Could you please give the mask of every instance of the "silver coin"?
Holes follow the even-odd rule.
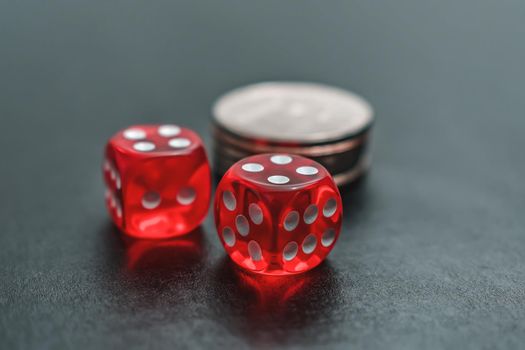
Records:
[[[310,143],[325,142],[349,137],[360,132],[370,126],[373,120],[373,112],[371,106],[362,98],[345,90],[320,84],[308,83],[280,82],[267,82],[247,86],[232,91],[221,97],[213,107],[213,112],[216,123],[228,131],[243,137],[268,141]]]

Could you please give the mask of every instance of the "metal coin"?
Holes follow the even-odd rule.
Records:
[[[238,150],[249,154],[270,153],[289,153],[302,155],[308,157],[330,156],[351,151],[357,148],[366,146],[370,137],[370,132],[368,131],[352,138],[340,140],[335,142],[319,144],[307,145],[284,143],[277,143],[259,142],[237,136],[220,128],[215,128],[213,132],[214,136],[214,141],[216,148],[229,147],[238,149]]]
[[[271,141],[307,144],[328,142],[334,140],[348,138],[361,132],[370,126],[373,120],[372,108],[364,99],[352,93],[342,89],[313,83],[277,82],[267,82],[247,86],[232,91],[221,97],[213,107],[215,122],[221,127],[230,132],[239,136],[254,140]]]

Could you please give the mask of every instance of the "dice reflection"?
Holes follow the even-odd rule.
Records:
[[[342,299],[340,286],[338,282],[337,275],[327,261],[316,268],[300,275],[284,276],[277,276],[254,274],[240,268],[228,258],[223,258],[215,272],[213,288],[214,293],[210,301],[218,319],[229,321],[224,325],[229,327],[231,332],[242,332],[249,340],[263,345],[277,341],[276,337],[282,337],[284,341],[288,336],[287,331],[295,329],[313,327],[317,329],[323,329],[322,315],[337,310]]]
[[[130,237],[123,237],[125,249],[124,260],[124,269],[130,272],[153,271],[159,271],[170,272],[189,270],[202,263],[204,256],[204,234],[202,228],[198,227],[187,235],[170,239],[156,240],[139,239]]]

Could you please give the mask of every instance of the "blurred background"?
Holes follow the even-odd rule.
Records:
[[[520,348],[525,340],[525,157],[525,89],[525,2],[516,0],[374,1],[96,1],[4,1],[0,3],[0,146],[4,158],[0,169],[0,341],[7,348],[208,348],[212,347],[341,348]],[[316,81],[349,89],[367,98],[375,109],[374,164],[365,182],[345,196],[344,232],[327,262],[308,274],[279,281],[240,274],[228,261],[217,239],[211,216],[200,229],[180,240],[157,243],[122,240],[111,224],[104,208],[101,163],[103,144],[115,131],[135,123],[177,123],[198,131],[210,146],[210,106],[219,95],[241,85],[268,80]]]

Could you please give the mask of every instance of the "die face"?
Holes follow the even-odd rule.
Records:
[[[135,233],[142,237],[157,238],[168,237],[187,233],[199,225],[207,212],[210,198],[210,172],[202,149],[195,151],[191,154],[147,159],[128,168],[125,174],[123,200],[124,219],[126,232]]]
[[[227,252],[236,263],[250,270],[261,271],[268,270],[272,260],[266,247],[270,247],[274,244],[272,234],[274,225],[272,211],[269,207],[263,193],[257,192],[255,188],[242,181],[230,181],[225,175],[218,188],[215,198],[215,215],[219,236]]]
[[[243,159],[230,168],[221,181],[217,189],[215,201],[215,215],[217,228],[221,241],[230,257],[243,268],[260,273],[277,275],[304,272],[318,265],[330,252],[338,236],[341,224],[342,206],[340,195],[329,173],[320,164],[300,156],[264,154]],[[239,216],[247,218],[238,220]]]
[[[306,158],[294,155],[282,154],[262,154],[246,158],[233,165],[230,170],[238,178],[246,181],[261,189],[261,192],[294,192],[319,182],[322,178],[332,178],[326,169],[316,162]]]
[[[199,225],[206,215],[210,199],[211,179],[209,164],[200,138],[190,130],[173,126],[140,125],[131,127],[116,134],[109,142],[106,148],[106,162],[114,164],[120,177],[120,189],[115,192],[122,209],[121,219],[112,214],[113,220],[121,230],[132,236],[144,238],[165,238],[188,233]],[[111,179],[111,172],[105,172],[106,185]]]
[[[123,220],[122,219],[123,214],[122,203],[122,177],[116,166],[114,155],[109,149],[106,149],[106,156],[103,165],[103,176],[106,187],[105,190],[105,200],[107,209],[110,216],[118,228],[122,227]]]
[[[339,234],[342,218],[342,204],[337,188],[329,178],[325,178],[316,183],[310,185],[296,194],[292,199],[288,201],[285,209],[281,211],[277,233],[279,250],[282,254],[282,269],[291,273],[304,272],[321,263],[332,249]]]

